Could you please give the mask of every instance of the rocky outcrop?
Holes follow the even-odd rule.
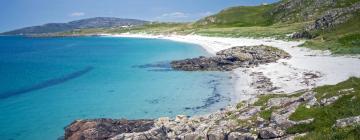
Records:
[[[314,23],[307,26],[305,30],[310,31],[312,30],[325,29],[333,27],[336,25],[343,23],[344,23],[354,15],[351,14],[360,9],[360,2],[358,2],[349,7],[332,9],[325,12],[323,15],[316,19]]]
[[[259,134],[259,138],[264,139],[272,139],[281,137],[286,134],[285,133],[283,130],[277,130],[273,128],[269,127],[267,128],[263,128],[265,129],[260,130]]]
[[[360,2],[358,2],[348,7],[342,8],[337,8],[326,11],[321,15],[318,18],[317,17],[313,23],[306,25],[303,31],[295,33],[292,36],[292,38],[306,38],[310,39],[315,37],[317,36],[311,33],[313,31],[319,30],[323,30],[335,27],[335,26],[346,22],[356,15],[353,14],[360,10]]]
[[[65,128],[65,134],[64,139],[69,140],[93,140],[108,139],[120,134],[125,133],[142,132],[147,131],[153,127],[154,125],[154,121],[152,120],[124,120],[102,119],[96,119],[94,120],[79,120],[75,121]]]
[[[275,6],[271,11],[270,9],[270,14],[275,20],[276,21],[286,22],[303,21],[313,20],[315,18],[320,14],[322,8],[327,7],[335,7],[337,2],[336,1],[336,0],[290,0],[286,1],[283,1],[275,5]]]
[[[314,35],[309,31],[304,30],[306,31],[297,32],[291,35],[290,37],[294,39],[301,39],[299,38],[311,39],[316,37],[316,35]]]
[[[356,117],[351,117],[337,120],[335,126],[338,127],[342,128],[345,127],[349,126],[356,125],[360,124],[360,116],[354,116]]]
[[[293,126],[314,123],[318,118],[311,118],[304,120],[295,121],[288,118],[297,110],[299,106],[315,106],[322,107],[318,101],[317,96],[322,94],[318,94],[313,90],[303,90],[294,93],[293,95],[285,95],[265,96],[257,101],[250,100],[242,102],[242,106],[230,106],[208,115],[204,116],[191,117],[184,115],[179,115],[174,118],[162,117],[155,120],[136,120],[132,121],[126,120],[99,119],[91,120],[79,120],[74,122],[65,128],[64,140],[196,140],[200,139],[211,140],[244,140],[267,139],[294,139],[306,135],[306,133],[300,134],[293,134],[287,130]],[[360,116],[346,118],[337,120],[333,127],[342,128],[350,126],[355,126],[360,124]],[[338,90],[336,95],[332,95],[333,98],[340,95],[344,96],[356,92],[354,88],[347,88]],[[326,94],[318,98],[323,98],[331,95]]]
[[[217,112],[211,114],[207,116],[195,117],[189,117],[185,115],[179,115],[172,119],[167,117],[163,117],[153,121],[149,120],[128,121],[124,120],[99,119],[93,120],[84,120],[76,121],[69,125],[65,130],[65,140],[92,140],[99,139],[122,140],[146,140],[150,139],[155,140],[176,139],[181,140],[195,140],[199,139],[218,140],[244,140],[267,139],[295,137],[292,135],[288,135],[285,130],[290,127],[297,124],[311,123],[314,119],[305,120],[297,122],[289,120],[289,116],[293,113],[300,104],[309,102],[315,97],[313,92],[308,92],[298,97],[287,97],[275,98],[268,101],[265,106],[255,106],[252,101],[245,102],[242,107],[238,107],[230,106]],[[263,108],[277,108],[272,112],[270,121],[259,117]]]
[[[237,68],[242,67],[251,67],[256,66],[260,64],[275,62],[280,59],[291,57],[289,54],[282,50],[272,47],[260,45],[261,46],[241,47],[235,47],[218,52],[215,56],[207,58],[203,57],[182,60],[176,61],[171,62],[172,68],[176,70],[193,71],[230,71]]]

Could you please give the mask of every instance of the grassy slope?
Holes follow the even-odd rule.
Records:
[[[284,0],[275,4],[256,6],[244,6],[228,8],[214,15],[205,18],[194,23],[154,23],[145,25],[140,27],[124,28],[96,29],[79,30],[61,33],[57,33],[54,35],[80,35],[104,33],[125,33],[123,32],[138,33],[165,34],[175,33],[180,34],[189,34],[193,33],[208,36],[239,37],[272,37],[284,39],[287,39],[287,35],[302,30],[306,24],[312,22],[316,18],[311,16],[304,19],[309,12],[314,13],[315,16],[321,15],[324,11],[335,8],[346,7],[360,1],[360,0],[337,0],[336,5],[314,6],[315,0],[302,0],[302,3],[297,5],[292,8],[286,9],[282,8],[280,4],[286,4],[290,0]],[[360,54],[360,23],[360,14],[356,13],[353,19],[348,22],[331,29],[324,31],[317,31],[318,37],[307,41],[303,46],[315,49],[329,50],[337,54]]]
[[[315,96],[319,102],[323,99],[328,98],[335,96],[344,95],[334,103],[327,106],[317,106],[309,108],[305,108],[305,103],[300,106],[290,117],[290,120],[299,121],[314,118],[314,120],[311,124],[296,125],[288,129],[285,133],[292,134],[306,133],[308,134],[302,137],[298,137],[295,139],[302,140],[360,140],[360,125],[355,125],[344,128],[337,128],[333,126],[338,119],[346,118],[360,115],[360,78],[352,77],[347,80],[343,82],[339,83],[335,85],[328,85],[319,87],[312,89],[316,94]],[[279,107],[274,107],[266,110],[268,101],[272,98],[287,97],[298,97],[304,94],[304,91],[301,91],[290,95],[286,94],[267,94],[258,96],[259,99],[252,105],[257,106],[261,106],[261,110],[262,110],[259,114],[254,116],[255,119],[258,115],[259,116],[267,121],[270,121],[271,115],[274,110],[279,109]],[[244,106],[242,102],[237,105],[238,109],[242,106]],[[245,125],[242,121],[240,125]]]
[[[318,31],[319,36],[314,39],[311,40],[304,44],[305,47],[307,47],[315,49],[325,49],[330,50],[334,53],[341,54],[360,54],[360,12],[357,12],[355,17],[346,23],[340,25],[334,28],[323,31]]]
[[[271,16],[268,16],[267,12],[273,8],[274,6],[272,3],[271,5],[251,6],[246,6],[234,7],[226,9],[222,11],[215,15],[207,17],[195,23],[194,25],[200,27],[204,26],[209,27],[240,27],[261,26],[267,26],[272,24],[272,21]]]
[[[334,128],[333,125],[337,121],[335,120],[360,115],[360,78],[353,77],[346,81],[340,83],[336,85],[332,85],[319,87],[315,89],[316,94],[316,98],[319,100],[342,94],[346,94],[338,100],[333,104],[326,106],[319,106],[307,109],[304,105],[300,106],[293,115],[289,119],[298,121],[307,119],[314,118],[314,122],[307,124],[301,125],[297,125],[287,130],[288,133],[300,133],[309,132],[305,137],[297,138],[303,140],[310,140],[325,139],[329,140],[334,139],[344,139],[355,140],[360,139],[360,126],[353,126],[345,128]],[[352,91],[342,92],[338,92],[344,89],[349,89],[354,88],[353,93]]]

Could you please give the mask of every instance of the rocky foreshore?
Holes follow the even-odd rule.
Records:
[[[193,71],[230,71],[237,68],[242,67],[251,67],[256,66],[260,64],[275,62],[280,59],[288,58],[292,57],[288,53],[284,51],[277,48],[272,47],[268,46],[261,45],[257,46],[249,46],[233,47],[229,49],[223,50],[216,53],[216,56],[210,57],[203,57],[188,59],[176,61],[171,62],[172,68],[176,70]]]
[[[183,115],[179,115],[174,119],[164,117],[154,120],[134,120],[130,121],[126,120],[99,119],[91,120],[77,120],[65,128],[65,140],[101,140],[105,139],[112,140],[197,140],[201,139],[212,140],[244,140],[267,139],[281,139],[291,140],[297,137],[301,137],[306,135],[306,133],[289,133],[288,129],[297,125],[307,125],[313,123],[316,119],[310,118],[296,121],[291,119],[291,115],[295,113],[299,107],[312,108],[328,107],[336,103],[341,97],[350,96],[353,101],[356,97],[356,89],[352,88],[338,90],[334,95],[327,97],[319,97],[320,94],[313,90],[300,91],[289,95],[282,95],[276,94],[259,96],[253,100],[242,102],[235,106],[230,106],[207,116],[195,117],[190,117]],[[342,128],[360,124],[360,116],[353,116],[352,117],[337,119],[332,128]]]

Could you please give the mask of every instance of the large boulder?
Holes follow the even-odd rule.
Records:
[[[265,128],[259,131],[259,138],[264,139],[272,139],[281,137],[285,135],[285,132],[281,130],[273,129],[275,128],[267,127],[269,128]]]
[[[172,68],[176,70],[193,71],[230,71],[237,68],[242,67],[249,67],[256,66],[260,64],[275,62],[280,59],[287,58],[291,56],[284,51],[273,47],[261,45],[259,46],[249,46],[235,47],[218,52],[215,56],[207,58],[202,56],[202,57],[195,58],[176,61],[171,62]]]
[[[228,136],[228,140],[256,140],[257,137],[249,133],[245,133],[243,134],[239,132],[231,132]]]
[[[108,139],[120,134],[124,133],[141,132],[146,131],[150,129],[154,126],[154,122],[151,120],[134,120],[136,121],[121,119],[122,120],[104,119],[96,119],[92,120],[79,120],[75,121],[65,128],[65,135],[64,139],[67,140],[91,140]]]

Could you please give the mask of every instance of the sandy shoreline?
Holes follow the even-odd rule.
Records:
[[[274,86],[278,88],[278,89],[272,92],[281,93],[289,93],[304,89],[309,89],[318,86],[338,83],[347,79],[352,76],[360,77],[360,59],[355,57],[339,56],[332,56],[328,51],[316,51],[305,48],[295,47],[302,44],[305,42],[297,41],[285,41],[266,38],[259,39],[247,38],[235,38],[213,37],[209,37],[194,35],[188,35],[184,36],[178,35],[170,35],[166,36],[162,35],[136,34],[101,34],[101,36],[116,37],[150,38],[155,39],[164,39],[189,43],[198,44],[211,54],[214,54],[221,50],[236,46],[243,46],[266,45],[282,49],[289,53],[293,57],[290,59],[286,59],[280,60],[276,63],[272,63],[252,68],[239,68],[233,71],[235,81],[234,86],[236,99],[233,101],[238,102],[242,100],[247,100],[262,92],[257,92],[251,83],[256,83],[257,79],[250,75],[253,73],[261,73],[270,79]]]

